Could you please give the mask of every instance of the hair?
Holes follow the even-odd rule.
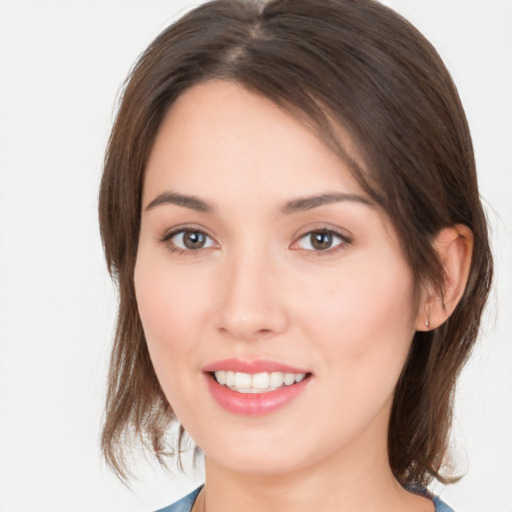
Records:
[[[480,201],[471,137],[459,96],[448,72],[435,49],[408,21],[374,0],[215,0],[197,7],[162,32],[143,53],[127,79],[107,149],[99,199],[100,228],[109,272],[119,288],[119,311],[110,365],[106,415],[101,442],[106,462],[124,480],[130,475],[125,451],[138,441],[164,463],[169,452],[166,433],[176,418],[161,389],[150,360],[136,302],[133,276],[138,244],[144,171],[159,127],[174,101],[191,86],[213,80],[233,81],[274,102],[309,127],[346,161],[359,184],[390,218],[399,238],[404,255],[413,273],[416,290],[428,283],[442,296],[444,274],[432,241],[442,228],[461,223],[473,231],[474,243],[470,271],[464,294],[452,315],[438,329],[415,333],[407,361],[396,387],[389,425],[388,448],[391,469],[402,485],[426,485],[434,478],[445,482],[451,479],[443,475],[448,450],[455,382],[477,338],[481,316],[491,285],[493,269],[485,215]],[[336,126],[345,128],[363,157],[364,167],[350,158],[338,140]],[[178,454],[184,431],[180,426]]]

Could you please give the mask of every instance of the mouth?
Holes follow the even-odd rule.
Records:
[[[247,394],[268,393],[279,389],[286,386],[291,386],[300,382],[310,377],[311,373],[298,373],[274,371],[275,372],[262,372],[254,374],[224,370],[218,370],[210,373],[217,383],[235,392]]]
[[[223,409],[235,414],[255,416],[270,413],[288,404],[304,393],[313,377],[312,373],[306,370],[271,361],[256,361],[248,362],[233,359],[217,362],[207,366],[203,370],[211,396]]]

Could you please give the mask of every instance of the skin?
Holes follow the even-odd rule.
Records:
[[[134,277],[138,305],[153,365],[164,392],[182,424],[205,454],[206,488],[199,505],[209,511],[380,511],[434,511],[432,502],[403,490],[391,473],[387,453],[387,429],[394,390],[416,329],[425,325],[425,310],[414,306],[412,273],[403,257],[395,232],[384,212],[369,202],[343,163],[315,135],[268,100],[229,82],[211,82],[190,88],[173,104],[160,129],[146,169],[139,247]],[[251,417],[227,412],[211,398],[202,368],[209,363],[231,357],[249,361],[268,359],[309,370],[312,375],[305,390],[291,402],[269,414]],[[352,199],[332,202],[302,211],[283,212],[283,206],[294,200],[321,194],[348,194]],[[183,248],[181,233],[165,240],[167,234],[183,228],[208,234],[204,247],[194,252]],[[210,212],[155,199],[170,192],[197,197],[213,207]],[[310,232],[327,229],[337,233],[330,248],[321,251],[312,246]],[[347,136],[340,130],[341,139],[357,161],[362,161]],[[434,304],[429,311],[433,322],[438,312]],[[453,253],[469,253],[457,243]]]

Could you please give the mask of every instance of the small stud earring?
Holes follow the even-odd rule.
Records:
[[[427,305],[426,304],[425,311],[426,315],[425,320],[425,327],[428,329],[430,326],[430,307]]]

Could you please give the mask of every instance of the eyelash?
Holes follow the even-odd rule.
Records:
[[[205,231],[192,227],[187,227],[183,228],[177,229],[166,234],[162,237],[161,242],[168,243],[168,247],[171,252],[178,255],[183,255],[187,256],[194,255],[198,253],[205,248],[204,247],[197,249],[183,249],[175,245],[171,240],[176,236],[180,234],[191,233],[196,233],[204,236],[211,240],[214,240]]]
[[[300,241],[315,234],[330,234],[334,239],[338,239],[339,243],[333,247],[323,250],[304,249],[307,251],[319,256],[331,255],[341,250],[346,246],[352,243],[350,238],[332,229],[324,228],[311,230],[302,235],[292,244],[291,249],[294,250],[300,250],[300,248],[292,247]],[[202,230],[191,227],[187,227],[174,230],[164,235],[161,239],[161,243],[168,243],[168,247],[171,252],[178,255],[190,256],[198,254],[202,250],[207,249],[212,247],[203,247],[196,249],[182,249],[171,242],[174,237],[180,234],[191,233],[202,235],[213,241],[212,237]]]
[[[332,229],[327,228],[323,228],[319,229],[314,229],[300,236],[292,245],[293,250],[300,250],[300,248],[293,248],[293,246],[298,244],[298,242],[311,236],[315,234],[328,235],[332,236],[333,239],[338,239],[339,243],[333,247],[330,247],[324,250],[304,249],[308,252],[312,252],[315,256],[326,256],[331,255],[339,251],[344,249],[347,245],[351,244],[351,240],[347,236],[340,233]]]

